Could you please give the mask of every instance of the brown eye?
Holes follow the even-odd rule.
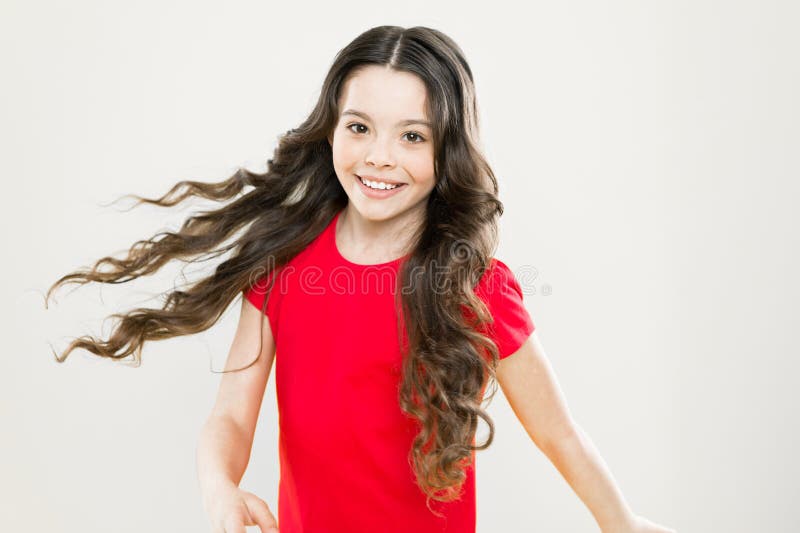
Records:
[[[366,128],[367,127],[360,123],[353,123],[346,126],[346,128],[355,133],[360,133],[360,132],[352,130],[353,126],[358,126]]]
[[[411,141],[413,145],[414,144],[420,143],[424,142],[425,139],[419,133],[415,132],[408,132],[404,135],[409,136],[413,136],[416,140]]]
[[[425,138],[419,133],[414,131],[410,131],[403,134],[404,137],[412,137],[411,144],[417,144],[425,142]],[[361,127],[368,131],[368,129],[366,126],[360,123],[351,123],[346,126],[346,128],[354,133],[366,133],[366,131],[354,131],[353,128]]]

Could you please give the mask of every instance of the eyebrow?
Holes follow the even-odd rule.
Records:
[[[413,124],[418,124],[423,125],[428,127],[432,127],[431,123],[425,120],[421,119],[408,119],[397,122],[397,126],[405,126]],[[372,120],[366,113],[352,109],[348,109],[342,112],[342,116],[347,115],[354,115],[370,121]]]

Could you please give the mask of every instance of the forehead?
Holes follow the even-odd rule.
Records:
[[[384,66],[370,65],[351,74],[343,86],[339,106],[341,112],[347,109],[355,109],[367,114],[375,121],[389,124],[408,119],[428,119],[426,107],[427,92],[424,84],[420,78],[414,74],[388,69]]]

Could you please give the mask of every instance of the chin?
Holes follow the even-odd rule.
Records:
[[[368,208],[353,203],[353,206],[362,218],[375,222],[383,221],[391,218],[396,214],[395,210],[391,210],[378,206],[371,206]]]
[[[403,211],[403,210],[396,207],[390,208],[379,205],[365,205],[361,202],[351,200],[350,198],[349,202],[354,210],[364,219],[373,222],[380,222],[391,219]]]

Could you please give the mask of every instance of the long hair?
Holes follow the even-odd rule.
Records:
[[[220,207],[190,215],[177,232],[161,232],[130,247],[125,258],[103,257],[91,268],[72,272],[58,279],[47,292],[45,304],[54,290],[65,283],[123,283],[154,272],[173,259],[189,262],[231,253],[210,275],[187,287],[167,291],[162,309],[139,308],[110,316],[118,319],[107,341],[85,336],[73,340],[56,361],[63,362],[72,350],[82,348],[98,356],[119,359],[132,355],[138,367],[144,342],[201,332],[213,326],[236,297],[253,285],[255,281],[286,264],[316,238],[349,200],[335,174],[328,137],[338,123],[340,94],[344,83],[360,68],[375,64],[416,75],[425,83],[427,111],[433,125],[435,187],[427,199],[424,221],[413,236],[410,253],[399,269],[395,303],[398,311],[398,336],[404,357],[398,399],[401,410],[418,422],[419,429],[407,458],[430,509],[430,500],[451,501],[460,497],[473,451],[488,448],[494,437],[494,423],[481,406],[486,384],[494,379],[499,350],[479,326],[492,320],[487,308],[474,290],[488,268],[497,244],[497,220],[504,210],[497,196],[497,179],[482,153],[472,72],[459,46],[445,34],[427,27],[378,26],[361,34],[338,53],[325,79],[317,103],[303,123],[282,135],[264,174],[239,168],[229,179],[214,183],[180,181],[157,200],[136,196],[138,202],[171,207],[192,196],[217,201]],[[479,417],[489,425],[487,442],[473,446]]]

